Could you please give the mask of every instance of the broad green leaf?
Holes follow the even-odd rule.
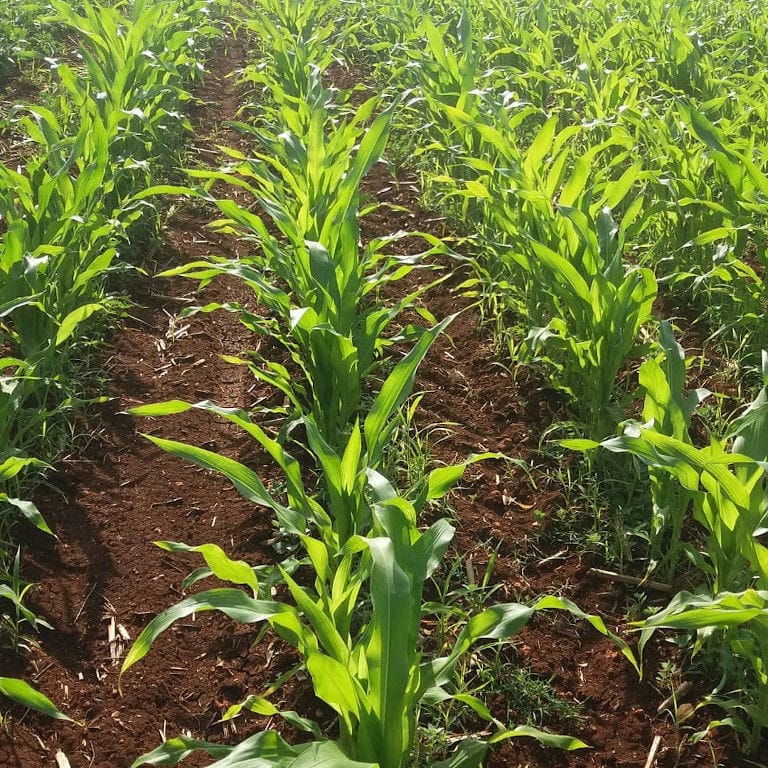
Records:
[[[9,497],[4,493],[0,493],[0,501],[8,503],[18,509],[35,527],[44,532],[53,535],[52,531],[44,519],[37,507],[31,502],[27,500],[23,500]]]
[[[339,745],[331,741],[319,743],[313,743],[307,747],[300,746],[301,753],[299,757],[285,764],[285,768],[379,768],[379,764],[355,761],[346,756]],[[224,766],[218,766],[218,768],[224,768]]]
[[[83,322],[95,313],[106,309],[102,304],[92,303],[81,306],[70,312],[61,322],[58,329],[55,341],[55,346],[58,347],[70,338],[79,324]]]
[[[418,367],[434,341],[456,316],[452,315],[424,333],[418,341],[402,360],[397,363],[383,384],[364,423],[364,434],[369,456],[369,464],[375,469],[380,460],[383,448],[393,427],[390,421],[393,414],[405,401],[411,392]]]
[[[218,472],[230,480],[240,493],[248,500],[271,509],[275,512],[283,525],[293,531],[303,531],[306,523],[304,517],[299,513],[276,502],[269,493],[257,475],[246,466],[234,460],[211,451],[186,444],[145,434],[146,438],[163,450],[173,455],[196,464],[204,468]]]
[[[359,699],[360,685],[353,679],[348,668],[338,661],[322,653],[310,653],[306,660],[307,669],[311,675],[315,694],[337,712],[344,721],[349,729],[353,731],[361,716]]]
[[[492,459],[500,459],[504,458],[503,454],[488,452],[480,454],[474,454],[461,463],[438,468],[430,472],[428,479],[427,498],[433,500],[442,498],[459,482],[468,466],[475,463]]]
[[[252,567],[246,562],[241,560],[235,561],[230,559],[218,545],[212,544],[206,544],[195,546],[190,546],[183,543],[164,541],[156,541],[155,545],[169,552],[195,552],[202,555],[213,574],[222,580],[251,587],[254,595],[258,593],[259,588],[258,581]]]
[[[432,768],[479,768],[486,755],[488,750],[488,746],[487,742],[474,739],[466,739],[460,743],[454,754],[450,758],[433,764]]]
[[[71,718],[59,711],[57,707],[44,695],[33,688],[23,680],[5,677],[0,677],[0,694],[12,700],[17,703],[55,719],[73,722]]]
[[[295,614],[295,608],[276,602],[255,600],[240,589],[222,588],[207,591],[189,597],[159,614],[147,625],[129,651],[123,663],[120,674],[124,674],[131,666],[142,659],[148,653],[156,639],[173,624],[181,619],[196,613],[216,610],[241,623],[256,623],[270,619],[281,614]]]
[[[575,737],[553,734],[531,726],[525,725],[520,725],[495,733],[489,740],[489,744],[495,744],[507,739],[521,737],[530,737],[535,739],[546,746],[567,750],[569,751],[578,749],[589,748],[589,745]]]

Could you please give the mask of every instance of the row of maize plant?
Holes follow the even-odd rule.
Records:
[[[566,447],[584,450],[598,446],[635,457],[624,473],[638,472],[649,488],[647,568],[671,579],[690,563],[701,586],[681,593],[642,623],[642,646],[658,626],[695,630],[694,653],[704,648],[724,675],[710,700],[725,706],[747,749],[758,750],[765,725],[768,679],[764,666],[766,609],[764,532],[767,513],[765,395],[767,327],[765,319],[766,217],[768,154],[765,117],[767,9],[755,2],[596,2],[591,4],[470,0],[463,4],[371,2],[366,51],[376,83],[395,92],[414,89],[403,117],[411,153],[415,140],[424,179],[476,241],[478,278],[510,350],[542,363],[570,402],[578,431],[594,439],[565,441]],[[751,404],[701,446],[692,438],[691,423],[698,406],[710,393],[687,383],[686,357],[670,322],[656,323],[653,310],[660,290],[667,305],[681,303],[702,318],[718,348],[738,357],[756,394]],[[643,421],[622,421],[639,398]]]
[[[75,36],[79,42],[78,63],[64,63],[49,57],[52,73],[46,105],[13,106],[8,120],[33,148],[21,167],[0,167],[0,428],[0,641],[17,647],[24,642],[25,630],[45,624],[22,604],[28,588],[19,578],[19,557],[10,535],[22,515],[47,534],[52,533],[33,503],[25,498],[67,441],[74,411],[85,404],[87,353],[95,338],[94,316],[112,313],[120,301],[109,293],[108,275],[131,268],[131,250],[151,227],[150,209],[130,196],[156,178],[188,125],[178,109],[190,98],[186,88],[199,74],[205,41],[218,33],[209,20],[210,7],[204,0],[161,2],[140,0],[107,8],[85,0],[77,11],[69,4],[55,0],[44,7],[48,27]],[[21,682],[3,678],[0,692],[50,713],[56,711]]]
[[[222,408],[210,402],[171,401],[132,409],[135,416],[164,416],[198,408],[236,424],[270,455],[285,476],[285,494],[275,495],[248,466],[208,450],[155,436],[148,438],[162,450],[225,476],[245,498],[274,514],[274,525],[298,544],[298,554],[272,568],[231,560],[218,545],[157,542],[165,550],[198,553],[205,563],[184,582],[187,586],[212,576],[233,585],[196,592],[151,620],[123,661],[123,674],[147,654],[158,636],[182,618],[211,609],[244,624],[264,623],[299,652],[315,693],[336,714],[335,737],[324,734],[318,724],[295,712],[282,712],[265,696],[254,692],[223,715],[228,720],[244,711],[279,716],[311,739],[290,745],[274,729],[260,732],[231,747],[180,735],[136,760],[135,765],[174,765],[196,751],[209,754],[213,766],[313,766],[406,768],[416,755],[419,711],[424,702],[460,701],[489,724],[491,738],[463,737],[437,765],[461,767],[481,766],[489,745],[523,734],[568,750],[586,745],[575,739],[498,721],[479,698],[453,690],[452,675],[461,658],[481,639],[499,639],[517,632],[538,610],[563,610],[583,618],[615,641],[634,664],[632,651],[595,616],[586,615],[568,600],[547,596],[530,605],[503,603],[469,617],[457,635],[434,655],[425,652],[421,635],[424,587],[450,545],[455,529],[443,518],[425,529],[418,518],[428,503],[441,498],[460,481],[467,464],[490,457],[476,454],[458,465],[437,467],[402,490],[388,477],[383,453],[425,353],[452,318],[393,330],[393,321],[416,301],[421,290],[387,304],[380,289],[425,266],[424,257],[446,249],[424,232],[425,254],[404,258],[388,252],[389,237],[361,244],[360,221],[376,204],[361,204],[360,182],[384,150],[400,99],[383,108],[378,98],[354,108],[325,86],[321,66],[329,63],[328,49],[352,33],[335,22],[340,5],[293,2],[262,2],[249,28],[277,56],[243,72],[243,79],[259,88],[258,118],[238,127],[252,139],[252,152],[227,150],[232,162],[219,171],[193,171],[190,187],[154,187],[145,194],[178,193],[203,197],[216,204],[223,217],[212,225],[254,243],[254,252],[235,261],[212,257],[172,271],[205,283],[225,273],[243,280],[265,311],[262,315],[241,305],[207,306],[190,311],[231,311],[255,334],[269,333],[285,347],[291,367],[254,355],[246,362],[257,378],[271,383],[286,396],[278,433],[269,435],[257,421],[266,411]],[[249,204],[214,196],[222,181],[250,194]],[[285,599],[274,598],[278,585]]]
[[[378,78],[399,88],[418,86],[421,95],[407,119],[425,128],[413,134],[429,158],[424,168],[442,170],[456,194],[468,198],[469,212],[511,205],[527,208],[531,224],[522,235],[538,240],[538,224],[532,232],[534,214],[548,216],[545,200],[557,203],[557,213],[568,214],[566,208],[591,209],[593,221],[602,197],[611,197],[632,265],[650,267],[661,281],[706,313],[712,331],[748,353],[749,363],[757,367],[765,340],[758,313],[764,296],[762,269],[765,213],[763,209],[765,156],[760,143],[761,107],[756,97],[764,86],[764,75],[753,63],[760,60],[759,30],[763,17],[746,2],[743,7],[681,4],[670,20],[660,12],[647,16],[631,3],[586,11],[584,23],[574,26],[574,10],[567,3],[514,6],[509,14],[496,13],[494,4],[477,2],[460,9],[439,6],[409,29],[398,22],[388,31],[387,13],[377,13],[377,36],[400,39],[377,64]],[[496,282],[509,277],[506,263],[527,247],[504,239],[504,249],[488,259]],[[684,86],[672,64],[687,51],[701,76],[696,87]],[[699,41],[701,48],[667,50],[666,23],[677,36]],[[700,27],[711,29],[714,18],[725,41],[716,36],[704,47]],[[495,244],[508,228],[496,226],[486,239]],[[539,297],[517,290],[526,309]],[[714,69],[733,73],[727,82],[711,77]],[[527,146],[534,152],[518,179]],[[580,178],[586,175],[589,189],[580,190]],[[506,184],[499,195],[495,184]],[[554,192],[566,191],[564,201]]]

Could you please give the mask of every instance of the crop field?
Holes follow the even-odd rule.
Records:
[[[758,0],[106,0],[8,0],[0,6],[0,768],[131,768],[180,765],[195,768],[686,768],[768,765],[768,5]]]

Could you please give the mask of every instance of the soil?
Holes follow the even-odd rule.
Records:
[[[113,398],[90,417],[90,443],[58,463],[51,490],[36,501],[58,538],[29,535],[24,576],[37,584],[29,604],[52,625],[25,663],[2,659],[10,674],[23,674],[80,723],[58,724],[15,707],[0,738],[0,768],[52,767],[57,749],[66,754],[73,768],[127,768],[138,755],[183,732],[214,741],[234,742],[272,722],[246,717],[225,728],[218,720],[228,705],[265,688],[298,661],[293,652],[276,638],[218,617],[200,616],[177,624],[118,685],[120,643],[109,643],[109,626],[122,627],[133,639],[158,611],[180,600],[182,578],[200,563],[195,557],[171,555],[152,545],[153,541],[213,542],[250,563],[275,562],[271,516],[247,502],[219,476],[193,468],[156,449],[138,434],[148,432],[210,448],[248,463],[269,486],[280,478],[272,463],[234,428],[198,412],[164,419],[136,419],[124,413],[130,406],[175,398],[247,408],[275,397],[244,368],[220,360],[220,354],[241,355],[256,342],[229,312],[217,312],[179,321],[175,315],[187,303],[238,301],[253,305],[253,297],[235,281],[215,280],[199,298],[185,280],[141,278],[129,286],[136,304],[104,349]],[[561,402],[532,371],[505,369],[461,284],[468,274],[462,268],[423,301],[436,318],[460,311],[446,335],[436,343],[418,375],[417,389],[424,393],[416,425],[427,440],[430,463],[454,462],[478,451],[502,452],[514,461],[493,460],[471,466],[451,502],[463,568],[480,577],[494,550],[495,600],[513,601],[551,592],[568,596],[588,611],[601,613],[612,630],[621,632],[633,589],[596,580],[588,569],[602,564],[597,556],[569,548],[548,532],[565,500],[539,447],[543,432],[563,414]],[[614,645],[583,623],[548,614],[538,618],[514,640],[518,657],[554,686],[560,698],[581,704],[580,719],[545,726],[584,739],[592,748],[571,753],[542,748],[529,739],[515,739],[495,750],[487,763],[490,768],[643,766],[655,735],[661,738],[656,766],[737,765],[735,745],[727,729],[693,746],[687,737],[717,715],[702,709],[677,729],[667,713],[655,714],[666,693],[653,685],[660,661],[673,658],[671,644],[658,642],[647,653],[645,678],[642,682]],[[241,99],[228,73],[245,64],[247,46],[232,42],[212,60],[193,116],[200,159],[216,163],[216,145],[244,140],[221,123],[235,117]],[[377,164],[366,181],[367,192],[406,211],[381,208],[364,221],[365,238],[406,229],[449,233],[449,223],[417,207],[417,182]],[[147,272],[210,255],[242,253],[243,244],[204,228],[213,215],[205,208],[181,201],[164,228],[165,245]],[[327,722],[332,718],[313,697],[306,678],[298,674],[272,697],[276,705]],[[356,73],[339,73],[340,88],[353,87]],[[410,276],[408,286],[433,278],[433,273]],[[402,250],[422,248],[410,238],[396,244]],[[183,763],[194,768],[206,762],[194,757]],[[279,359],[280,351],[262,347],[261,352]],[[689,699],[707,691],[699,684]]]

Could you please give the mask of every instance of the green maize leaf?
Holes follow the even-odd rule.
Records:
[[[683,244],[681,248],[699,247],[714,242],[732,237],[737,230],[735,227],[717,227],[702,233],[701,233],[691,240]]]
[[[356,486],[358,478],[360,474],[360,465],[362,454],[362,438],[359,421],[356,420],[351,434],[345,447],[340,466],[340,485],[343,490],[348,493],[352,493]]]
[[[642,172],[642,163],[638,162],[628,168],[619,179],[609,185],[604,199],[602,205],[612,209],[616,208],[628,194],[636,180],[639,178]]]
[[[165,415],[180,413],[192,408],[203,410],[226,419],[244,430],[264,448],[283,471],[289,486],[289,495],[292,505],[299,507],[304,515],[308,517],[316,515],[318,511],[307,496],[303,487],[300,467],[297,461],[285,451],[280,443],[270,438],[258,425],[253,422],[245,411],[237,408],[225,408],[208,401],[203,401],[193,404],[178,399],[166,402],[129,409],[129,414],[142,416]],[[297,533],[304,532],[302,528],[296,529]]]
[[[330,580],[331,576],[329,555],[327,547],[321,541],[302,534],[300,538],[308,555],[316,577],[316,583],[324,584]]]
[[[341,663],[347,663],[349,656],[349,649],[328,615],[315,603],[306,590],[296,583],[286,571],[280,570],[295,602],[316,635],[323,648],[337,661]]]
[[[601,447],[601,443],[598,441],[587,439],[566,439],[558,442],[564,448],[575,451],[580,451],[582,452],[592,450]]]
[[[49,624],[42,619],[38,618],[31,610],[24,606],[23,602],[25,591],[18,593],[8,585],[0,583],[0,598],[7,600],[14,606],[15,612],[29,624],[33,628],[38,629],[41,627],[52,628]],[[17,551],[16,567],[18,568],[18,559],[19,555]]]
[[[22,307],[29,306],[31,305],[43,311],[43,306],[40,302],[36,301],[42,294],[38,293],[33,295],[23,297],[10,300],[4,303],[0,304],[0,318],[6,317],[14,311]]]
[[[679,106],[681,114],[696,136],[710,147],[726,155],[731,154],[724,144],[725,139],[722,133],[701,113],[688,104],[682,103]]]
[[[534,612],[534,608],[519,603],[497,604],[470,618],[465,627],[462,631],[457,642],[457,647],[462,646],[468,647],[478,639],[500,639],[508,637],[514,634],[527,624]]]
[[[531,177],[538,173],[542,165],[545,158],[551,149],[554,138],[558,120],[558,116],[553,116],[547,120],[542,127],[526,153],[523,168],[526,175]]]
[[[740,416],[732,422],[726,438],[735,437],[732,450],[733,453],[746,455],[757,461],[765,461],[768,457],[768,352],[763,351],[762,357],[764,386],[753,401]]]
[[[490,452],[480,454],[474,454],[461,463],[437,468],[429,473],[427,485],[415,505],[417,509],[421,509],[427,500],[435,500],[443,498],[462,478],[467,467],[475,463],[488,460],[505,458],[503,454]]]
[[[302,751],[298,758],[280,763],[281,768],[380,768],[378,763],[361,762],[350,759],[335,742],[328,741],[318,743],[313,743],[308,746],[301,745],[298,749]],[[215,764],[209,768],[225,768],[224,764],[220,765]],[[241,768],[251,768],[243,764]],[[236,768],[236,764],[233,763],[231,768]],[[230,768],[228,764],[226,768]]]
[[[259,584],[253,569],[247,562],[241,560],[235,561],[230,559],[218,545],[212,544],[206,544],[195,546],[190,546],[182,543],[167,541],[155,541],[155,546],[170,552],[195,552],[201,554],[213,574],[222,580],[251,587],[254,595],[258,594]]]
[[[552,734],[532,726],[524,725],[518,725],[496,733],[489,739],[489,743],[494,744],[511,738],[524,737],[530,737],[535,739],[544,745],[570,751],[585,748],[590,748],[588,744],[574,737]]]
[[[8,503],[18,509],[25,517],[30,522],[38,529],[53,536],[54,534],[38,509],[32,502],[10,497],[3,493],[0,493],[0,502]]]
[[[478,181],[472,180],[464,182],[466,190],[469,195],[478,199],[484,199],[491,200],[492,196],[487,187]],[[452,177],[446,177],[448,181],[453,182]]]
[[[36,458],[26,457],[10,456],[0,461],[0,482],[6,481],[16,476],[21,472],[29,467],[49,467],[46,463]]]
[[[564,184],[561,192],[558,198],[558,204],[561,209],[565,210],[577,203],[587,184],[590,177],[591,167],[586,157],[581,157],[577,159],[568,181]],[[563,152],[561,157],[565,155]]]
[[[182,443],[148,435],[142,435],[153,443],[170,454],[194,463],[204,468],[218,472],[230,480],[240,493],[247,499],[255,503],[273,510],[284,527],[294,532],[303,532],[306,525],[306,518],[299,513],[280,504],[272,498],[257,475],[243,464],[213,452]]]
[[[473,695],[460,693],[454,694],[450,694],[441,687],[435,686],[427,691],[422,698],[422,701],[431,704],[444,703],[448,701],[458,701],[466,705],[475,712],[478,716],[487,721],[496,723],[500,728],[500,723],[495,719],[490,711],[483,701]]]
[[[380,462],[383,449],[394,426],[391,422],[391,417],[411,393],[418,367],[434,341],[457,315],[451,315],[432,328],[425,332],[404,358],[397,363],[383,384],[364,423],[364,433],[369,459],[369,465],[375,468]]]
[[[521,604],[513,603],[497,605],[471,617],[467,622],[458,637],[450,656],[439,658],[421,665],[421,671],[418,698],[424,696],[429,690],[448,682],[449,676],[461,656],[479,639],[502,639],[514,634],[527,624],[534,612],[532,607]]]
[[[677,615],[672,615],[661,618],[653,617],[646,622],[645,627],[660,627],[684,629],[701,629],[709,627],[717,628],[736,627],[758,618],[766,618],[768,614],[765,609],[747,608],[736,610],[723,610],[721,606],[714,604],[712,608],[691,609]]]
[[[479,768],[487,753],[488,745],[486,742],[475,739],[466,739],[460,743],[453,755],[448,759],[434,763],[432,768]]]
[[[181,587],[185,591],[197,582],[213,576],[213,572],[207,565],[193,570],[183,579]]]
[[[233,747],[220,745],[189,737],[184,736],[172,738],[166,741],[160,746],[148,753],[143,754],[132,763],[130,768],[137,768],[144,765],[161,766],[174,766],[178,764],[197,750],[203,750],[213,757],[225,756],[231,752]]]
[[[377,503],[382,503],[397,498],[398,494],[390,480],[380,473],[368,467],[366,471],[369,487],[373,493],[374,499]]]
[[[621,651],[637,672],[641,672],[638,661],[631,649],[625,641],[607,629],[602,618],[596,615],[586,613],[570,600],[553,596],[547,596],[538,600],[534,607],[535,611],[553,609],[566,611],[577,617],[586,621],[596,630],[611,640]]]
[[[352,676],[347,666],[325,654],[315,652],[309,654],[306,658],[307,669],[312,679],[315,695],[326,703],[339,714],[348,733],[353,733],[361,716],[360,702],[364,695],[359,681]]]
[[[278,716],[301,731],[310,733],[319,740],[323,738],[318,724],[313,721],[303,717],[292,711],[281,711],[266,698],[255,695],[250,695],[243,702],[230,706],[221,719],[227,721],[236,718],[244,710],[267,717]]]
[[[133,195],[126,203],[138,202],[149,198],[163,195],[178,196],[186,196],[202,198],[210,202],[216,202],[215,198],[201,189],[185,186],[164,184],[152,186]],[[230,177],[226,175],[226,181],[231,181]]]
[[[373,562],[370,581],[371,596],[373,604],[373,627],[366,650],[370,690],[373,694],[370,704],[380,723],[384,753],[376,756],[386,765],[398,765],[411,743],[403,722],[405,710],[410,704],[407,696],[416,639],[413,635],[413,608],[420,605],[420,592],[422,584],[414,572],[413,583],[401,564],[400,554],[391,539],[382,537],[367,540]]]
[[[143,417],[174,415],[186,412],[193,407],[190,403],[180,400],[171,400],[164,402],[140,406],[132,407],[127,411],[130,415]]]
[[[341,295],[336,273],[336,266],[326,248],[320,242],[306,241],[306,246],[309,258],[311,276],[317,285],[330,299],[331,306],[341,306]]]
[[[55,719],[74,722],[71,718],[59,711],[57,707],[44,695],[30,686],[26,681],[13,678],[0,677],[0,694],[12,700],[17,703]]]
[[[201,750],[215,758],[222,758],[213,764],[223,768],[270,768],[288,764],[281,761],[293,759],[298,755],[298,750],[290,746],[274,731],[265,731],[249,737],[235,747],[225,746],[183,736],[169,740],[151,752],[139,757],[130,768],[137,768],[143,765],[166,766],[174,766],[196,751]]]
[[[423,579],[431,576],[442,561],[445,552],[455,533],[455,529],[446,519],[441,519],[436,522],[420,536],[416,542],[415,548],[419,561],[419,576],[421,576],[421,570],[423,567]]]
[[[768,620],[768,592],[750,589],[739,593],[721,593],[715,596],[696,594],[683,591],[677,594],[670,602],[668,606],[642,622],[634,622],[634,626],[647,630],[662,627],[682,629],[703,629],[709,627],[735,627],[757,619],[764,623]]]
[[[102,304],[91,303],[77,308],[69,313],[61,322],[58,329],[55,341],[55,346],[59,346],[70,339],[78,325],[79,325],[94,314],[105,309]]]
[[[539,242],[531,241],[531,246],[539,260],[547,267],[563,288],[572,293],[574,297],[591,307],[591,299],[589,287],[577,270],[569,261],[551,249]]]
[[[615,452],[629,452],[641,458],[650,465],[662,467],[677,477],[687,489],[695,491],[702,484],[710,490],[717,488],[723,491],[737,507],[749,509],[750,501],[747,489],[728,469],[729,464],[750,464],[754,461],[749,457],[720,451],[718,456],[713,451],[713,445],[705,449],[699,449],[673,437],[661,434],[647,427],[628,424],[623,435],[602,441],[601,446]],[[581,441],[566,441],[570,446]]]
[[[357,422],[348,440],[342,457],[328,444],[314,420],[308,416],[301,420],[305,427],[310,447],[322,471],[329,503],[329,509],[332,513],[332,525],[334,534],[338,539],[338,544],[342,545],[360,524],[359,512],[365,509],[362,496],[363,490],[361,467],[361,444],[359,427]]]
[[[120,672],[121,676],[134,664],[142,659],[148,653],[156,639],[174,623],[179,620],[195,613],[215,610],[223,613],[235,621],[242,623],[258,623],[284,614],[296,616],[295,608],[277,602],[255,600],[240,589],[222,588],[207,591],[189,597],[159,614],[147,625],[127,654]]]

